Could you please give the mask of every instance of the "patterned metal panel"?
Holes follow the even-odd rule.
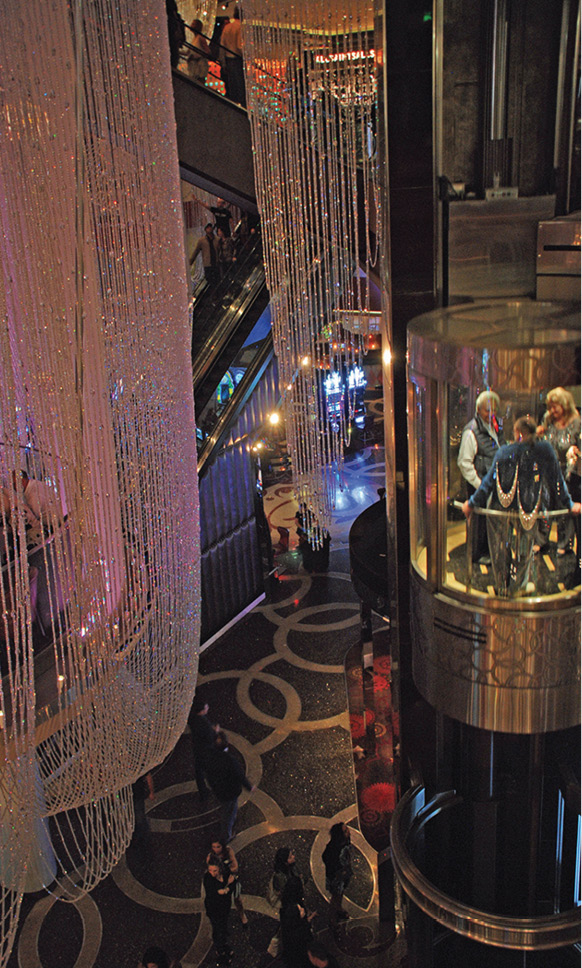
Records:
[[[408,357],[411,371],[441,382],[467,386],[494,386],[499,394],[529,390],[533,387],[567,386],[579,382],[576,351],[580,342],[580,311],[568,303],[535,302],[522,299],[504,303],[475,303],[438,310],[418,317],[409,324]]]
[[[255,512],[256,488],[256,474],[254,461],[250,452],[250,439],[278,403],[277,367],[275,358],[259,382],[242,414],[234,424],[227,444],[199,481],[202,572],[202,623],[201,642],[205,641],[221,629],[264,591],[262,561]]]
[[[411,600],[414,680],[421,694],[436,709],[467,724],[496,731],[527,734],[567,728],[580,723],[580,608],[572,608],[557,612],[498,612],[462,605],[441,595],[433,595],[414,573],[411,584]]]

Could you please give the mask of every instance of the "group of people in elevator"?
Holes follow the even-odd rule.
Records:
[[[474,417],[466,425],[462,434],[457,464],[467,485],[468,496],[463,505],[463,513],[470,521],[476,508],[484,511],[470,527],[471,555],[474,566],[492,567],[496,595],[502,597],[515,597],[535,594],[535,585],[531,580],[531,565],[535,554],[547,554],[554,550],[550,538],[552,517],[557,517],[557,557],[575,553],[580,557],[580,417],[571,393],[562,387],[556,387],[547,393],[545,413],[539,425],[529,414],[518,417],[513,424],[513,441],[507,443],[498,420],[501,399],[495,391],[487,388],[477,397]]]

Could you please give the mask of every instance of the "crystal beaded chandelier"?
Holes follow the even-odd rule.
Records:
[[[133,829],[132,783],[168,755],[185,726],[197,674],[199,574],[196,452],[182,218],[165,5],[161,0],[143,0],[138,13],[131,0],[29,0],[5,0],[0,8],[0,127],[0,230],[2,234],[0,281],[0,475],[1,479],[0,694],[0,877],[1,965],[7,964],[23,891],[46,887],[74,900],[105,876],[127,848]]]
[[[252,129],[258,204],[261,215],[265,267],[271,299],[274,339],[296,495],[313,542],[318,545],[330,523],[336,487],[341,486],[343,443],[348,433],[349,405],[348,397],[330,419],[324,386],[326,374],[344,387],[346,372],[365,352],[370,304],[367,269],[374,265],[381,247],[378,200],[378,171],[375,152],[376,70],[373,36],[374,6],[372,0],[302,0],[283,4],[270,0],[244,0],[242,25],[248,108]]]

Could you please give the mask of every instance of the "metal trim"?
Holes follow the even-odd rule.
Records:
[[[454,805],[458,799],[453,790],[439,795],[425,805],[425,787],[419,786],[408,791],[400,800],[393,815],[390,834],[393,863],[399,881],[409,898],[428,916],[455,933],[487,945],[520,950],[540,950],[572,945],[580,940],[580,916],[577,908],[555,915],[525,918],[515,918],[497,915],[467,905],[442,892],[422,873],[411,857],[408,847],[409,838],[421,831],[423,826],[445,809]]]

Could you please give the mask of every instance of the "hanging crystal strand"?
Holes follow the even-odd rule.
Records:
[[[0,216],[4,242],[0,264],[3,326],[1,398],[3,431],[2,484],[19,472],[25,452],[30,475],[41,479],[68,512],[66,525],[41,512],[42,566],[58,577],[45,617],[53,630],[54,703],[40,716],[32,747],[23,740],[35,722],[30,588],[21,485],[11,498],[11,519],[17,523],[14,561],[4,615],[15,658],[11,675],[2,681],[2,737],[16,755],[5,757],[1,797],[13,820],[2,824],[2,878],[15,892],[29,862],[28,845],[41,837],[45,816],[57,813],[64,842],[55,848],[49,881],[65,867],[75,873],[75,896],[104,876],[126,848],[133,820],[128,784],[164,756],[182,730],[196,675],[197,608],[196,468],[193,402],[188,387],[188,332],[183,250],[167,240],[183,238],[175,142],[166,109],[172,94],[164,20],[159,0],[146,0],[139,23],[128,0],[77,3],[77,28],[73,35],[70,3],[57,0],[47,10],[36,0],[27,5],[24,18],[17,0],[6,0],[1,12],[0,53],[4,65],[0,171],[4,204]],[[4,939],[10,936],[7,896],[1,898]],[[76,180],[73,165],[75,142],[83,177]],[[75,132],[74,97],[85,117]],[[42,258],[38,250],[38,224],[44,225]],[[22,832],[16,818],[29,812]]]
[[[343,376],[363,354],[364,320],[350,329],[343,324],[342,313],[352,314],[363,305],[359,272],[359,242],[364,231],[358,210],[357,187],[363,176],[364,191],[368,191],[364,131],[366,127],[370,85],[363,76],[370,66],[363,43],[363,32],[373,26],[371,5],[362,1],[346,14],[335,0],[272,6],[260,0],[244,0],[243,26],[249,109],[257,166],[257,195],[263,225],[267,279],[272,299],[274,344],[279,360],[288,442],[298,500],[307,505],[307,528],[317,545],[330,522],[336,488],[342,477],[343,444],[348,438],[349,425],[343,408],[331,419],[327,412],[323,378],[326,372]],[[273,75],[268,103],[258,79],[257,64]],[[358,174],[358,140],[362,141],[361,170]]]

